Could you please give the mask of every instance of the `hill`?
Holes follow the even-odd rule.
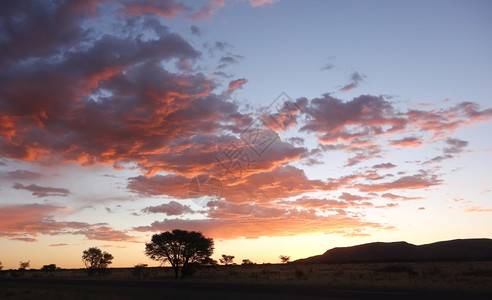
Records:
[[[294,261],[294,263],[337,263],[360,262],[386,262],[409,261],[437,261],[492,260],[492,239],[484,239],[459,239],[447,241],[442,241],[429,244],[419,245],[415,245],[405,242],[377,242],[348,247],[339,247],[328,250],[324,254]]]

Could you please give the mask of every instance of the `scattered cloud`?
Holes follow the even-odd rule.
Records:
[[[64,188],[44,187],[33,184],[27,186],[20,183],[15,183],[13,186],[14,189],[19,190],[26,190],[32,192],[32,195],[35,196],[39,198],[53,196],[58,196],[65,197],[71,194],[69,190]]]
[[[59,243],[55,244],[51,244],[48,246],[53,247],[62,247],[67,246],[70,244],[62,243]]]
[[[169,216],[176,215],[191,214],[196,213],[189,207],[191,206],[181,204],[175,201],[171,201],[171,202],[159,205],[160,206],[150,206],[143,209],[142,210],[143,213],[163,213]]]
[[[67,234],[76,235],[80,234],[85,235],[87,239],[94,240],[123,241],[135,241],[135,238],[130,236],[123,232],[115,230],[104,223],[91,224],[83,222],[67,221],[56,221],[53,216],[61,211],[65,211],[70,208],[48,204],[28,204],[24,205],[13,205],[0,207],[0,237],[6,237],[10,239],[14,239],[34,242],[37,235],[50,235],[54,236]]]
[[[421,138],[413,137],[408,137],[398,140],[393,140],[388,143],[393,146],[406,147],[404,148],[413,147],[420,147],[423,143],[423,142]]]
[[[394,168],[397,166],[393,164],[388,162],[389,163],[384,163],[373,165],[372,168],[377,169],[389,169]]]
[[[392,200],[416,200],[423,199],[420,197],[409,197],[395,194],[391,193],[385,193],[381,195],[381,197]]]
[[[418,189],[426,188],[438,185],[442,183],[442,180],[438,179],[436,175],[428,175],[424,170],[414,175],[408,176],[404,176],[391,182],[382,183],[376,184],[358,184],[353,186],[361,191],[368,192],[383,192],[393,190]]]
[[[350,77],[351,81],[351,82],[342,87],[339,91],[343,93],[351,91],[358,87],[360,83],[361,82],[367,77],[357,72],[353,72]]]
[[[0,177],[3,177],[4,179],[13,180],[35,180],[40,178],[44,176],[40,173],[27,170],[14,170],[16,171],[11,171],[3,173],[3,175],[0,175]]]
[[[230,82],[229,83],[228,92],[231,93],[237,89],[239,88],[243,88],[241,87],[248,82],[248,80],[243,78],[241,79],[234,80]]]
[[[174,19],[179,13],[187,12],[191,10],[190,8],[180,3],[173,0],[160,1],[161,0],[131,0],[124,3],[122,11],[126,14],[133,16],[139,16],[143,14],[152,14],[164,17],[170,19]]]

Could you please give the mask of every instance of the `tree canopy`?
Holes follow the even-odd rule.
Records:
[[[234,261],[235,256],[231,255],[227,255],[223,254],[222,256],[223,257],[218,260],[222,263],[222,264],[227,265],[233,264],[233,259]]]
[[[201,263],[212,255],[214,248],[214,243],[212,238],[207,238],[200,232],[175,229],[170,232],[168,231],[153,235],[150,243],[146,243],[146,255],[155,260],[165,262],[169,262],[173,268],[175,273],[175,277],[178,278],[180,268],[181,270],[181,277],[184,277],[189,273],[191,264]]]
[[[110,253],[103,251],[96,247],[92,247],[88,249],[83,251],[82,259],[86,267],[91,272],[88,274],[92,274],[92,271],[97,270],[101,271],[103,269],[107,268],[111,264],[114,257]]]

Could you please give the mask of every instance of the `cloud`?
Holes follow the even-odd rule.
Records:
[[[73,234],[81,234],[85,236],[87,240],[99,240],[103,241],[124,242],[138,242],[137,238],[129,235],[123,231],[116,230],[109,226],[106,226],[95,226],[81,230],[73,232]]]
[[[304,193],[318,191],[330,191],[338,189],[346,185],[349,179],[344,178],[338,181],[330,181],[314,180],[308,179],[303,170],[290,166],[279,166],[271,170],[255,173],[242,177],[238,181],[226,180],[220,181],[223,192],[221,196],[231,203],[268,203],[277,200],[300,195]],[[187,199],[191,197],[188,191],[192,179],[184,176],[171,174],[167,175],[156,175],[152,177],[141,176],[130,178],[128,185],[129,189],[141,194],[149,196],[165,195],[181,199]],[[206,182],[205,176],[203,176],[201,182]]]
[[[163,213],[170,216],[175,215],[179,215],[196,213],[188,206],[187,205],[183,205],[175,201],[171,201],[171,202],[159,205],[160,206],[150,206],[143,209],[142,208],[142,212],[147,213]]]
[[[226,4],[226,0],[210,0],[209,2],[204,5],[201,9],[196,12],[191,16],[191,20],[193,21],[197,21],[207,19],[211,17],[215,12],[221,8]]]
[[[438,179],[436,175],[430,175],[423,171],[422,171],[414,175],[408,176],[404,176],[391,182],[382,183],[376,184],[357,184],[352,187],[357,188],[361,191],[366,192],[381,192],[393,190],[418,189],[426,188],[437,185],[441,184],[442,180]]]
[[[35,237],[39,235],[60,235],[67,234],[76,235],[81,234],[85,235],[87,239],[96,240],[123,241],[135,241],[135,238],[128,235],[123,232],[115,230],[103,223],[91,224],[83,222],[67,221],[54,221],[54,215],[58,212],[67,210],[70,208],[47,204],[28,204],[24,205],[15,205],[5,206],[0,208],[0,237],[7,237],[11,239],[30,241],[35,241]]]
[[[362,201],[370,199],[371,198],[365,197],[358,195],[351,194],[347,192],[343,192],[341,196],[338,197],[338,199],[344,200],[349,202],[356,201]]]
[[[40,173],[27,170],[14,170],[16,171],[11,171],[3,173],[4,174],[0,176],[4,178],[4,179],[13,180],[35,180],[40,178],[44,176]]]
[[[408,120],[398,114],[394,109],[391,103],[380,97],[366,95],[360,96],[346,102],[326,94],[319,98],[315,98],[310,101],[309,105],[303,109],[308,118],[304,126],[301,127],[300,131],[313,132],[318,133],[318,139],[323,143],[333,143],[339,140],[348,141],[359,138],[399,132],[403,130]]]
[[[52,219],[52,215],[56,212],[62,210],[66,210],[69,208],[46,204],[28,204],[26,205],[14,205],[2,207],[0,209],[0,236],[15,237],[25,237],[25,235],[30,235],[35,236],[39,234],[49,234],[54,235],[63,233],[71,229],[81,229],[90,225],[86,223],[74,222],[57,222]]]
[[[190,11],[190,8],[184,5],[173,0],[160,1],[160,0],[131,0],[124,3],[123,9],[121,11],[126,14],[134,16],[138,16],[144,14],[153,14],[164,17],[169,19],[173,19],[179,14]]]
[[[211,0],[203,6],[189,18],[193,21],[198,21],[211,18],[217,11],[226,5],[226,0]],[[279,0],[241,0],[244,1],[248,1],[252,7],[258,7],[263,6],[267,4],[273,4]]]
[[[381,156],[381,150],[379,145],[369,145],[371,146],[363,147],[357,147],[350,149],[351,151],[355,153],[355,156],[349,158],[346,163],[345,166],[353,166],[363,161],[375,158],[380,158]]]
[[[231,93],[237,89],[239,88],[243,88],[241,87],[248,82],[248,80],[243,78],[241,79],[234,80],[229,82],[228,92]]]
[[[218,63],[217,69],[222,69],[230,65],[239,63],[239,60],[245,57],[242,56],[229,53],[228,55],[224,56],[221,57]]]
[[[446,154],[447,155],[442,155],[436,156],[428,160],[423,162],[423,164],[427,164],[438,163],[443,162],[441,161],[449,159],[453,157],[452,155]]]
[[[275,4],[273,3],[280,1],[278,0],[248,0],[252,7],[257,7],[262,6],[268,4]]]
[[[469,207],[464,210],[467,213],[490,213],[492,212],[492,208],[474,207]]]
[[[13,240],[27,242],[37,242],[38,240],[34,238],[26,237],[12,237],[14,238],[9,238],[9,240]]]
[[[51,244],[48,246],[53,247],[60,247],[67,246],[70,244],[62,243],[59,243],[55,244]]]
[[[276,205],[279,205],[291,207],[300,207],[304,209],[318,209],[326,211],[333,210],[338,211],[352,205],[345,201],[339,201],[330,199],[322,198],[323,199],[316,198],[302,197],[293,201],[285,201],[275,202]]]
[[[65,197],[72,193],[68,189],[62,188],[44,187],[33,184],[26,186],[20,183],[14,183],[13,188],[17,190],[26,190],[32,192],[32,196],[36,196],[39,198],[53,196],[58,196]]]
[[[351,75],[350,80],[351,78],[351,82],[341,88],[339,91],[343,93],[348,92],[358,87],[361,81],[362,81],[367,77],[357,72],[353,72]]]
[[[320,69],[323,70],[331,70],[336,66],[333,63],[329,62],[328,62]]]
[[[444,148],[443,152],[447,154],[454,154],[461,153],[463,150],[468,144],[468,142],[466,141],[455,138],[447,138],[445,142],[450,146],[445,148]]]
[[[221,219],[196,219],[192,220],[180,219],[165,219],[161,221],[155,221],[149,226],[142,226],[134,228],[134,230],[144,232],[156,232],[170,230],[174,228],[180,228],[186,230],[195,230],[198,228],[206,235],[218,239],[256,238],[264,236],[290,236],[300,234],[318,233],[333,234],[344,234],[354,229],[362,227],[376,229],[387,229],[388,227],[377,223],[364,221],[356,217],[351,217],[339,214],[326,217],[318,216],[315,212],[303,211],[291,211],[285,214],[281,214],[277,211],[270,211],[277,217],[268,217],[268,214],[263,217],[251,217],[250,214],[258,214],[262,210],[257,210],[249,211],[254,208],[249,208],[246,215],[241,217],[231,216],[231,218]]]
[[[195,26],[196,25],[191,25],[190,27],[190,31],[193,35],[198,36],[198,37],[202,35],[202,32],[199,27]]]
[[[388,162],[389,163],[384,163],[373,165],[372,168],[377,169],[389,169],[394,168],[397,166],[393,164]]]
[[[422,139],[415,137],[408,137],[398,140],[393,140],[388,143],[393,146],[406,147],[404,148],[413,147],[420,147],[423,143]]]
[[[381,197],[392,200],[414,200],[423,199],[420,197],[408,197],[391,193],[385,193],[381,195]]]

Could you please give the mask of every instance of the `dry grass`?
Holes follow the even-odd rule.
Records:
[[[492,262],[418,262],[414,263],[381,263],[359,264],[289,264],[281,265],[277,264],[247,265],[208,267],[198,267],[193,275],[184,280],[193,282],[228,283],[277,284],[290,284],[312,286],[324,286],[336,288],[392,288],[415,289],[449,289],[477,291],[492,291]],[[89,277],[85,269],[77,269],[57,270],[52,272],[36,270],[18,271],[0,271],[0,277],[7,278],[48,278],[94,280],[102,279],[161,280],[174,280],[174,274],[171,268],[152,268],[142,268],[139,273],[133,268],[125,268],[109,269],[107,273]]]

